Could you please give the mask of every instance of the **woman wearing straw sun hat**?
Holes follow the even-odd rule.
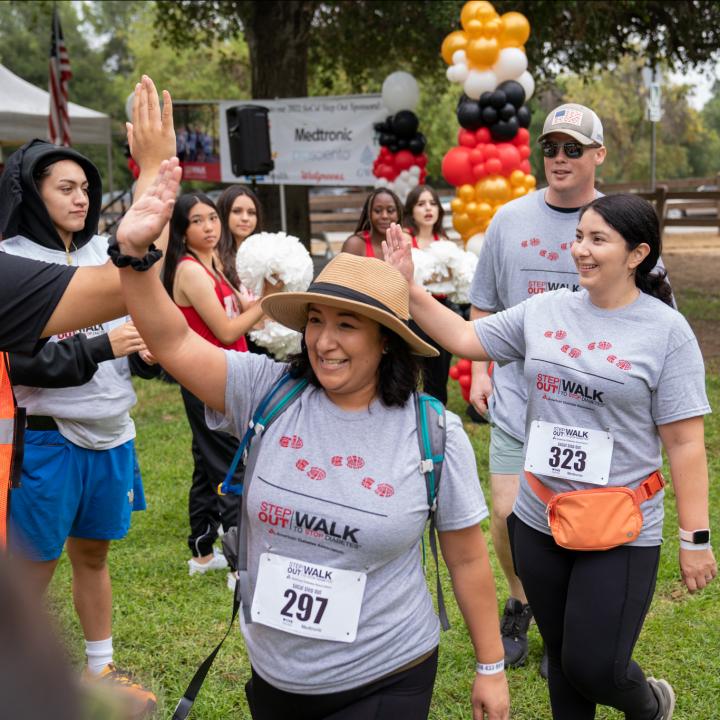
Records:
[[[168,371],[206,404],[209,425],[242,436],[259,401],[285,371],[310,381],[302,393],[266,430],[251,475],[243,512],[248,531],[248,574],[254,609],[259,598],[292,598],[292,585],[265,568],[279,558],[287,568],[312,568],[318,577],[329,578],[343,595],[341,619],[354,641],[341,640],[324,626],[319,638],[312,621],[289,632],[257,617],[241,624],[252,666],[252,677],[245,688],[254,719],[288,717],[341,719],[427,717],[436,671],[440,627],[424,579],[419,548],[428,514],[425,480],[419,469],[420,458],[413,395],[419,375],[414,357],[437,353],[408,328],[408,287],[400,273],[379,260],[341,254],[329,263],[306,293],[276,293],[263,299],[262,308],[271,318],[303,332],[303,350],[286,364],[256,355],[223,351],[190,331],[153,272],[120,271],[130,311],[151,351]],[[496,617],[497,604],[487,551],[479,523],[488,514],[477,480],[473,451],[457,417],[448,412],[445,455],[435,517],[443,552],[471,638],[478,666],[472,688],[473,718],[508,719],[509,702]],[[156,188],[128,213],[118,231],[119,250],[129,262],[142,258],[167,214],[170,194],[176,180],[170,165]],[[470,685],[473,668],[469,658],[466,682]]]

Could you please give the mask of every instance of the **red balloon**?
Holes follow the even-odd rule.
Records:
[[[452,379],[456,380],[460,377],[459,372],[456,366],[452,366],[449,370],[449,375]]]
[[[381,163],[375,172],[375,176],[381,178],[385,178],[389,181],[394,180],[398,173],[392,165],[384,163]]]
[[[518,146],[518,150],[521,158],[524,159],[529,158],[531,154],[531,150],[529,144],[526,144]]]
[[[503,169],[503,164],[499,158],[491,158],[485,163],[485,167],[488,174],[493,175],[500,174]]]
[[[470,389],[468,388],[463,388],[462,387],[461,392],[463,399],[466,403],[469,403],[470,399],[469,392],[470,394]]]
[[[486,160],[495,158],[499,158],[499,154],[498,149],[496,144],[492,143],[487,143],[483,148],[485,155]]]
[[[485,158],[484,152],[480,146],[478,146],[471,150],[469,155],[470,161],[472,165],[476,165],[484,162]]]
[[[519,146],[519,145],[528,144],[530,139],[530,134],[527,128],[519,128],[515,136],[512,140],[512,143]]]
[[[422,155],[415,156],[415,164],[422,168],[423,168],[427,165],[428,159],[427,155],[424,153],[420,154]]]
[[[475,181],[472,171],[472,166],[469,158],[470,150],[465,147],[461,146],[450,149],[443,159],[441,167],[441,171],[443,176],[448,183],[454,186],[458,186],[466,184],[473,184]]]
[[[406,170],[415,164],[415,158],[409,150],[401,150],[395,154],[394,165],[398,171]]]
[[[469,389],[471,387],[472,379],[470,375],[461,375],[458,380],[460,387]]]
[[[465,147],[474,148],[477,143],[475,133],[472,132],[463,128],[458,131],[458,144]]]
[[[523,171],[524,173],[529,174],[531,173],[531,168],[529,160],[525,159],[520,164],[519,169]]]
[[[516,146],[510,143],[499,143],[497,147],[499,155],[499,159],[502,164],[502,170],[503,174],[508,175],[514,170],[518,169],[522,158],[518,149]]]
[[[491,135],[489,129],[486,127],[481,127],[476,131],[475,135],[478,143],[487,143],[491,142]]]
[[[472,369],[472,362],[468,359],[462,358],[455,364],[458,370],[461,375],[470,374]]]
[[[485,163],[479,163],[474,165],[472,169],[473,175],[477,181],[486,176],[488,173]]]

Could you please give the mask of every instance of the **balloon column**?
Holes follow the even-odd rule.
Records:
[[[462,396],[465,402],[469,402],[469,397],[472,380],[471,379],[471,372],[472,364],[470,360],[461,358],[450,368],[449,373],[450,378],[456,380],[459,384]]]
[[[469,0],[461,11],[462,30],[451,32],[443,41],[441,53],[448,66],[447,76],[450,81],[462,85],[464,91],[458,103],[456,114],[461,128],[458,133],[458,146],[450,149],[443,159],[442,172],[446,180],[458,189],[451,205],[454,226],[465,242],[478,233],[484,232],[497,209],[503,204],[534,189],[536,182],[531,172],[529,136],[530,112],[526,104],[534,90],[534,82],[527,68],[527,59],[523,46],[530,34],[530,24],[522,14],[512,11],[499,16],[491,3],[484,0]]]
[[[419,90],[416,79],[407,72],[397,71],[388,76],[382,84],[382,102],[391,114],[384,121],[374,125],[381,148],[378,157],[374,160],[373,171],[376,178],[375,187],[387,187],[395,192],[403,202],[411,189],[425,180],[427,159],[425,152],[426,137],[418,131],[419,120],[413,111],[419,100]]]

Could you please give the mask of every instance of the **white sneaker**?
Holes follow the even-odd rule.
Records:
[[[223,554],[213,547],[213,556],[207,563],[200,563],[194,558],[188,559],[189,573],[190,576],[197,574],[204,574],[212,570],[221,570],[228,567],[227,561]]]
[[[230,591],[234,593],[235,591],[237,580],[238,579],[237,572],[231,572],[233,571],[227,573],[227,586]]]

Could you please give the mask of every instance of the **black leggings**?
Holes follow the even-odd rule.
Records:
[[[658,704],[641,668],[631,657],[654,592],[661,547],[637,547],[623,546],[600,552],[571,551],[558,546],[550,535],[536,531],[511,514],[507,521],[516,572],[521,580],[548,652],[550,698],[554,720],[594,720],[597,704],[609,706],[625,712],[626,720],[655,720]]]
[[[363,686],[342,692],[320,695],[308,695],[289,693],[278,689],[266,682],[252,668],[252,677],[245,686],[246,693],[253,720],[358,720],[424,720],[428,717],[438,660],[438,649],[432,655],[418,665]]]
[[[192,452],[194,463],[192,482],[189,494],[189,508],[190,534],[188,538],[188,545],[194,557],[209,555],[218,536],[218,528],[221,522],[225,531],[237,524],[237,516],[240,499],[238,495],[218,495],[217,486],[223,481],[239,443],[237,439],[227,433],[210,430],[205,421],[205,408],[204,403],[184,388],[180,388],[188,420],[192,433]]]

